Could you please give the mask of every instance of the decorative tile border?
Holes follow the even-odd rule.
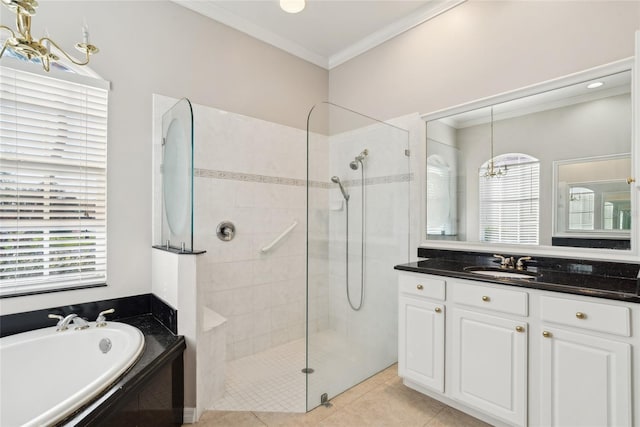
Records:
[[[236,172],[223,171],[195,168],[194,173],[194,177],[217,179],[221,179],[246,182],[255,182],[268,184],[272,184],[296,186],[307,186],[307,181],[303,179],[298,179]],[[365,179],[365,185],[389,184],[399,182],[408,182],[414,180],[414,173],[402,174],[378,177],[370,178]],[[333,187],[332,182],[313,181],[309,181],[310,186],[316,188],[324,188],[328,189]],[[346,180],[342,182],[346,186],[361,185],[361,179],[355,180]]]

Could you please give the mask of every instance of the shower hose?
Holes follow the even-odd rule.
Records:
[[[346,279],[346,292],[348,303],[352,310],[358,311],[362,308],[364,301],[364,264],[365,252],[364,253],[365,242],[365,184],[364,165],[361,165],[361,244],[361,260],[360,267],[361,273],[360,282],[360,300],[358,305],[356,307],[351,301],[349,285],[349,206],[348,199],[346,202]]]

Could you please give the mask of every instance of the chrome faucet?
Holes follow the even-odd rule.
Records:
[[[60,332],[69,329],[69,324],[73,323],[75,330],[79,330],[88,328],[89,326],[88,322],[75,314],[70,314],[64,317],[60,315],[53,314],[49,314],[48,317],[54,319],[58,319],[58,322],[56,326],[56,331]]]
[[[58,332],[67,330],[69,324],[73,318],[77,317],[77,315],[75,314],[70,314],[65,317],[61,316],[62,315],[49,314],[48,317],[54,319],[58,319],[58,322],[56,326],[56,331],[59,331]]]
[[[518,258],[516,265],[516,268],[519,270],[524,270],[525,268],[524,260],[525,261],[527,261],[532,259],[532,257],[528,256],[524,256],[526,257],[522,257]]]
[[[499,259],[501,264],[501,268],[509,268],[513,269],[514,267],[515,261],[514,257],[506,257],[501,255],[495,254],[493,256]]]
[[[96,327],[103,327],[107,325],[105,315],[107,314],[111,314],[115,312],[115,309],[112,308],[104,311],[100,312],[95,322],[96,322]]]

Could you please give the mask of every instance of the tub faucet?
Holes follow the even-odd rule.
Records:
[[[114,313],[115,309],[112,308],[107,310],[100,312],[95,322],[96,322],[96,327],[103,327],[107,325],[105,315]]]
[[[58,322],[56,326],[56,331],[64,331],[68,329],[68,326],[72,320],[73,319],[77,317],[77,315],[75,314],[70,314],[65,317],[64,317],[60,315],[53,314],[49,314],[48,317],[54,319],[58,319]]]

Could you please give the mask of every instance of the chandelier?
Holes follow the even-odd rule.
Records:
[[[89,38],[88,29],[86,25],[82,27],[83,38],[83,42],[75,45],[76,48],[86,56],[82,61],[74,58],[67,53],[56,43],[47,36],[38,39],[34,39],[31,34],[31,18],[35,13],[39,3],[35,0],[0,0],[2,4],[16,14],[16,31],[8,27],[0,24],[0,29],[8,31],[11,35],[4,41],[0,55],[1,59],[7,49],[11,50],[17,55],[28,60],[36,59],[40,61],[45,71],[49,72],[51,62],[59,61],[60,57],[56,53],[52,52],[51,47],[55,47],[56,51],[65,57],[74,64],[81,66],[89,63],[91,55],[96,53],[100,50],[95,46],[89,43]]]
[[[487,165],[485,172],[481,176],[488,179],[496,177],[501,177],[507,174],[507,166],[505,165],[501,167],[495,165],[494,156],[494,116],[493,105],[491,108],[491,121],[490,148],[490,159]]]

